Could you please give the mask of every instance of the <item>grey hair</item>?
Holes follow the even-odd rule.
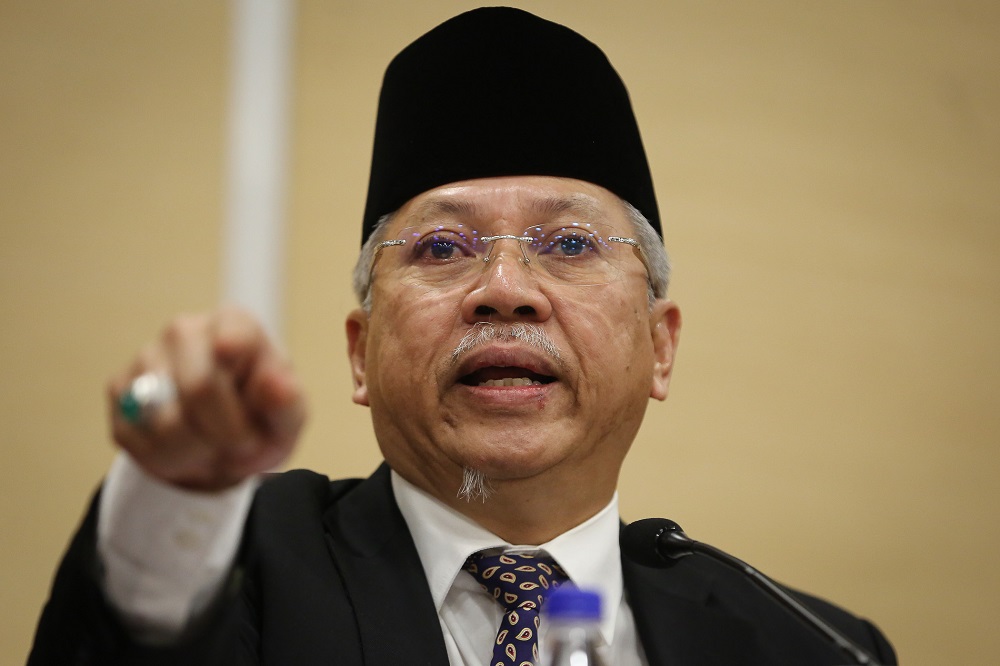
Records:
[[[363,245],[353,271],[352,278],[352,285],[358,302],[366,313],[370,313],[371,305],[371,286],[372,268],[378,245],[383,240],[386,228],[396,213],[389,213],[380,217],[368,238]]]
[[[645,216],[629,202],[622,200],[626,215],[632,223],[636,237],[645,260],[649,275],[648,284],[649,304],[652,309],[655,300],[666,298],[668,290],[671,270],[670,260],[662,240]]]
[[[645,216],[627,201],[621,200],[626,214],[633,226],[634,232],[647,265],[649,276],[648,294],[650,307],[659,299],[665,298],[668,290],[671,267],[669,258],[662,241]],[[390,212],[380,218],[362,248],[354,268],[352,282],[357,301],[366,312],[370,312],[371,304],[371,271],[378,245],[384,238],[385,230],[395,214]]]

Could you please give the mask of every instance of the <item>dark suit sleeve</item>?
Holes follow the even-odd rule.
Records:
[[[58,569],[49,598],[42,613],[27,666],[71,665],[76,666],[136,665],[149,666],[185,664],[222,664],[249,665],[257,663],[253,614],[240,592],[244,566],[237,564],[221,597],[202,622],[190,631],[175,645],[168,647],[152,647],[133,640],[105,598],[100,585],[101,572],[96,546],[97,499],[95,498]]]

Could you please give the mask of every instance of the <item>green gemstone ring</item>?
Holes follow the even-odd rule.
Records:
[[[123,419],[129,423],[140,427],[144,426],[154,413],[158,409],[176,398],[176,387],[170,377],[165,374],[152,372],[147,372],[134,379],[127,390],[119,397],[118,404],[119,412]]]

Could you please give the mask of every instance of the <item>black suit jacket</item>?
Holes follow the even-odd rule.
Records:
[[[288,472],[268,480],[257,492],[237,566],[216,608],[176,646],[161,648],[140,645],[131,640],[101,596],[95,546],[95,513],[93,506],[62,562],[38,628],[28,665],[67,664],[209,664],[442,666],[449,663],[438,619],[414,543],[393,497],[386,465],[367,480],[333,481],[309,471]],[[842,664],[848,661],[739,576],[711,562],[689,556],[668,570],[654,570],[623,560],[625,588],[649,662],[655,666],[680,665],[817,666]],[[802,595],[801,599],[874,654],[883,664],[896,664],[891,647],[874,626],[820,600]]]

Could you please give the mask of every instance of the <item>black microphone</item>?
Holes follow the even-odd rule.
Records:
[[[676,522],[667,519],[650,518],[636,521],[626,526],[621,533],[620,542],[622,550],[632,561],[645,566],[657,568],[670,567],[683,557],[696,553],[705,555],[743,573],[755,584],[794,615],[828,640],[852,659],[855,664],[878,666],[874,658],[865,650],[796,599],[768,577],[741,560],[710,545],[696,541],[687,536]]]

